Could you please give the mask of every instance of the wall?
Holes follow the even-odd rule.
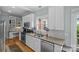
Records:
[[[34,20],[35,18],[34,22],[36,22],[34,24],[36,28],[36,23],[37,17],[41,17],[45,15],[48,15],[48,7],[45,7],[41,9],[36,11],[35,13],[34,11],[34,17],[35,15]]]
[[[8,34],[9,26],[9,17],[10,15],[6,13],[1,11],[0,16],[0,20],[4,20],[5,22],[5,38],[8,38]],[[4,30],[4,29],[3,28],[3,30]]]
[[[52,30],[48,32],[49,36],[56,37],[57,38],[64,39],[65,41],[64,31],[60,30]]]
[[[46,15],[48,16],[48,7],[46,7],[44,8],[39,10],[34,13],[35,15],[35,25],[36,27],[36,23],[37,17],[40,17]],[[48,32],[49,34],[49,36],[55,37],[59,38],[64,39],[64,31],[56,30],[52,30]]]
[[[2,13],[1,13],[0,17],[1,15],[0,20],[1,20],[5,21],[5,37],[8,38],[8,32],[9,20],[8,22],[9,19],[7,15],[3,15]],[[4,30],[3,28],[0,30]]]

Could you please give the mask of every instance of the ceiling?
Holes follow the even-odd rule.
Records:
[[[12,15],[18,16],[22,16],[26,14],[26,15],[30,13],[34,12],[40,9],[46,7],[44,6],[0,6],[0,8],[2,11]]]

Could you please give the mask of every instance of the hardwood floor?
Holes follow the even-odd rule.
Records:
[[[15,44],[24,52],[34,52],[34,51],[21,41],[20,41],[18,36],[16,37],[15,37],[11,39],[6,39],[5,44],[5,45],[10,46],[15,45]]]

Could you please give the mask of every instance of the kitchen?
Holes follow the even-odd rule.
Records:
[[[36,20],[34,20],[34,14],[31,14],[23,17],[23,19],[27,19],[27,20],[24,21],[24,22],[28,22],[29,21],[30,23],[34,23],[34,25],[31,24],[30,29],[32,25],[34,27],[35,24],[35,26],[37,30],[35,31],[36,33],[34,34],[34,33],[33,34],[26,33],[26,44],[29,45],[31,47],[34,48],[35,51],[39,51],[40,52],[40,51],[43,51],[43,52],[47,50],[48,52],[52,52],[57,49],[55,47],[58,46],[59,47],[59,51],[61,51],[63,46],[63,43],[64,43],[63,41],[65,40],[62,40],[62,39],[65,39],[63,38],[59,40],[61,43],[58,43],[62,45],[56,45],[56,46],[54,45],[54,42],[51,40],[56,39],[56,38],[49,39],[48,37],[45,37],[45,35],[47,34],[46,32],[49,32],[44,30],[44,27],[43,27],[43,21],[46,21],[46,23],[45,26],[47,26],[50,27],[51,30],[52,28],[50,26],[51,26],[51,24],[50,25],[47,25],[47,20],[48,22],[51,22],[51,21],[48,21],[48,12],[47,12],[48,11],[48,7],[44,7],[44,8],[39,10],[39,12],[38,11],[35,14],[37,16],[35,18],[36,18]],[[40,36],[44,35],[44,37],[37,37],[37,35]],[[39,24],[41,21],[42,25],[41,26]],[[44,45],[49,46],[45,48],[45,46]],[[61,32],[64,32],[64,31],[61,31]],[[49,34],[52,35],[52,33]],[[31,17],[32,19],[30,19]],[[65,25],[63,24],[63,26]],[[44,40],[42,40],[44,38]],[[52,10],[50,9],[50,10]],[[29,18],[29,20],[28,19]],[[35,23],[35,22],[37,22]],[[40,27],[42,27],[40,28]],[[46,29],[46,30],[48,30]],[[61,37],[59,36],[59,37]],[[35,39],[33,40],[33,39]],[[34,40],[36,40],[34,41]],[[38,41],[36,42],[36,41]],[[42,11],[42,12],[41,12]],[[40,20],[41,19],[41,20]],[[32,21],[33,21],[33,22]],[[53,31],[54,32],[54,31]],[[56,42],[55,42],[56,43]],[[55,47],[54,47],[55,46]],[[43,49],[44,48],[44,49]]]
[[[73,9],[78,8],[79,8],[79,7],[60,6],[4,6],[2,7],[1,5],[0,9],[1,7],[1,13],[0,13],[3,17],[6,23],[5,28],[6,26],[5,33],[5,39],[4,39],[5,41],[10,39],[14,40],[15,43],[15,41],[14,38],[18,36],[19,37],[18,41],[21,41],[24,45],[28,46],[29,49],[31,49],[36,52],[72,52],[76,51],[76,44],[72,42],[77,42],[73,39],[71,39],[71,35],[72,37],[71,32],[72,34],[71,29],[71,21],[70,23],[71,19],[70,18],[71,14],[70,14]],[[5,45],[6,49],[9,49],[10,50],[8,46],[7,45],[6,43]],[[13,49],[13,48],[14,47],[10,48]],[[19,43],[18,45],[20,46]],[[8,41],[7,43],[9,43]]]

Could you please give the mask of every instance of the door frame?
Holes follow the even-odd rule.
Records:
[[[71,45],[73,46],[73,50],[76,51],[77,51],[77,15],[79,15],[79,11],[77,10],[78,11],[75,10],[73,11],[71,11],[71,42],[72,44]]]

